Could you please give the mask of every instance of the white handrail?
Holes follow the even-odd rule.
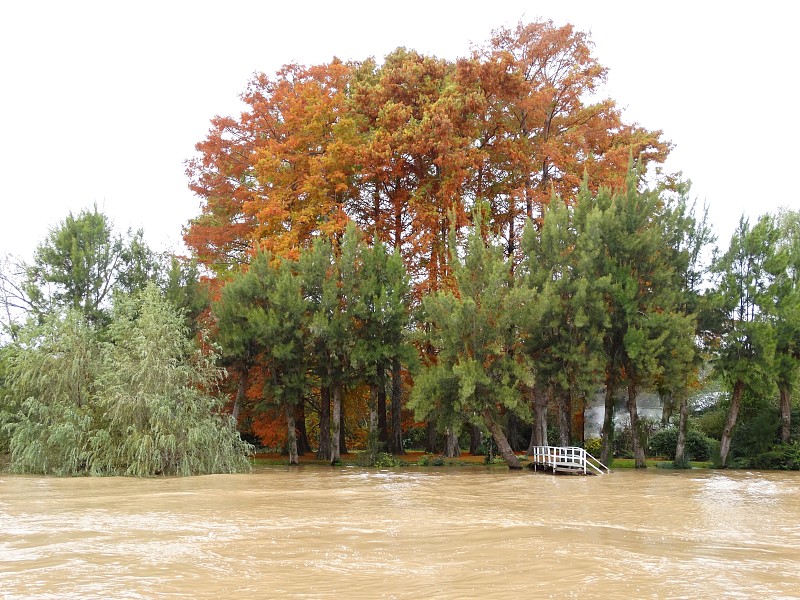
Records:
[[[599,474],[607,473],[611,470],[583,448],[576,447],[537,446],[532,448],[531,458],[534,466],[541,465],[556,471],[567,472],[581,472],[587,475],[587,468]]]

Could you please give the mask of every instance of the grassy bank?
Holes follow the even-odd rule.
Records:
[[[484,455],[474,455],[463,452],[459,458],[447,458],[418,451],[410,451],[403,455],[393,455],[392,458],[397,464],[386,464],[385,467],[400,466],[463,466],[467,467],[484,466],[488,464]],[[287,465],[288,461],[287,456],[276,453],[257,453],[252,460],[254,466]],[[365,459],[362,452],[353,452],[341,456],[341,465],[346,466],[364,466]],[[309,465],[328,466],[330,461],[317,459],[316,454],[310,453],[299,457],[300,465]],[[618,458],[613,460],[611,469],[634,469],[634,459]],[[671,461],[661,458],[646,459],[647,468],[671,468]],[[691,461],[690,468],[712,468],[712,462],[696,461]],[[497,456],[490,465],[501,465],[505,462]],[[528,462],[527,457],[521,456],[520,459],[524,466]]]
[[[475,466],[486,465],[486,457],[482,455],[472,455],[464,452],[459,458],[444,458],[439,455],[434,455],[418,451],[409,451],[402,455],[387,455],[397,462],[396,466]],[[289,462],[287,456],[279,453],[256,453],[252,460],[254,466],[265,465],[285,465]],[[341,456],[341,464],[345,466],[359,466],[364,464],[365,458],[363,452],[352,452]],[[299,464],[304,465],[315,465],[326,466],[330,464],[328,460],[317,459],[315,453],[309,453],[299,457]],[[504,464],[500,458],[499,463],[496,459],[492,464]]]
[[[631,458],[614,458],[610,467],[613,469],[631,469],[635,468],[635,459]],[[668,469],[672,468],[672,461],[664,458],[651,458],[644,460],[648,468],[664,468]],[[692,468],[712,468],[712,462],[708,461],[690,461],[689,465]]]

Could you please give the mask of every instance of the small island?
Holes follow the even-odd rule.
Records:
[[[692,200],[689,180],[661,168],[672,147],[663,134],[627,121],[613,100],[594,94],[607,75],[586,34],[545,20],[499,29],[471,54],[451,61],[400,47],[382,59],[287,66],[272,74],[255,74],[242,95],[245,109],[239,116],[217,117],[186,163],[189,185],[202,204],[182,233],[189,256],[163,255],[147,247],[142,231],[119,233],[97,206],[65,217],[39,245],[31,261],[6,257],[1,265],[0,452],[13,472],[64,475],[166,476],[247,471],[253,452],[279,452],[293,466],[305,455],[335,466],[354,448],[365,465],[399,464],[408,450],[424,450],[432,463],[466,454],[518,470],[539,447],[579,447],[608,465],[626,458],[642,469],[649,455],[678,468],[697,460],[721,467],[798,469],[800,460],[793,393],[800,373],[800,212],[788,210],[741,222],[726,248],[717,250],[714,229]],[[599,432],[586,435],[586,405],[602,397],[603,420]],[[657,395],[662,406],[660,419],[643,418],[638,407],[643,394]]]

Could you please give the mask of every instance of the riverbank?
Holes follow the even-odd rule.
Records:
[[[427,453],[420,451],[409,451],[401,455],[383,455],[398,463],[393,466],[479,466],[488,464],[484,455],[474,455],[467,453],[455,458],[446,458],[439,455]],[[262,453],[258,452],[253,457],[252,461],[254,465],[288,465],[288,455],[277,453]],[[366,458],[364,452],[352,452],[341,455],[340,464],[347,466],[364,466]],[[303,465],[309,465],[330,466],[330,461],[326,459],[318,459],[315,453],[309,453],[298,457],[299,463]],[[497,458],[490,464],[504,464],[501,458]]]
[[[432,454],[417,450],[411,450],[402,455],[384,455],[391,459],[377,466],[384,468],[417,466],[422,467],[474,467],[501,466],[505,464],[501,457],[495,456],[491,462],[487,462],[485,455],[473,455],[469,453],[463,453],[457,458],[446,458],[440,455]],[[257,452],[251,459],[252,466],[288,466],[288,456],[278,453],[269,453]],[[361,452],[353,452],[342,455],[340,464],[344,466],[366,466],[365,454]],[[309,453],[298,457],[299,463],[303,465],[326,467],[330,465],[330,461],[317,458],[315,453]],[[671,462],[664,458],[651,458],[646,460],[647,468],[671,468]],[[634,459],[616,458],[611,465],[611,469],[634,469]],[[0,454],[0,473],[9,472],[10,468],[10,454]],[[709,462],[693,461],[689,463],[691,468],[713,468],[713,463]],[[521,463],[526,467],[529,462],[527,457],[520,456]]]
[[[396,464],[383,464],[383,468],[414,466],[436,467],[441,466],[459,466],[468,467],[504,465],[504,461],[497,455],[491,462],[487,462],[485,455],[473,455],[469,453],[462,453],[459,457],[447,458],[417,450],[409,451],[402,455],[385,455],[392,458]],[[255,453],[252,462],[256,466],[288,465],[288,457],[279,453]],[[341,464],[345,466],[365,466],[365,455],[360,452],[352,452],[341,456]],[[315,453],[309,453],[298,458],[300,465],[307,465],[330,466],[330,461],[318,459]],[[671,468],[671,461],[664,458],[650,458],[645,460],[648,468]],[[612,469],[634,469],[634,459],[617,458],[610,465]],[[713,463],[706,461],[691,461],[690,468],[711,468]],[[525,467],[529,462],[526,456],[520,456],[520,460]]]

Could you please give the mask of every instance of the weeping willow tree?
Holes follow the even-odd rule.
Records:
[[[7,347],[6,393],[3,398],[0,420],[10,453],[12,470],[19,472],[65,475],[81,473],[87,466],[90,432],[96,428],[100,415],[95,399],[95,383],[102,364],[101,352],[95,330],[78,310],[72,308],[64,315],[51,314],[38,326],[29,325],[21,329],[16,343]]]
[[[12,358],[9,365],[10,409],[15,401],[18,410],[6,410],[3,415],[4,430],[9,434],[12,470],[19,472],[67,475],[126,475],[130,476],[185,475],[249,470],[249,446],[241,440],[230,417],[220,412],[221,401],[213,392],[222,373],[214,364],[215,356],[198,348],[189,335],[183,319],[151,284],[141,294],[117,297],[112,322],[101,341],[83,317],[74,311],[61,318],[50,318],[43,327],[33,329]]]

